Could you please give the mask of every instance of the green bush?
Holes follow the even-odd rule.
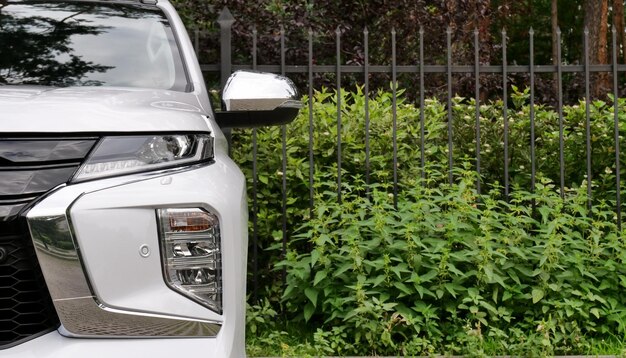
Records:
[[[266,299],[293,324],[319,329],[314,340],[324,354],[417,354],[446,353],[478,354],[485,351],[514,354],[558,354],[587,352],[590,338],[623,339],[626,335],[626,304],[620,291],[626,287],[626,251],[616,224],[614,209],[615,181],[614,173],[613,106],[599,101],[592,103],[593,209],[587,209],[584,103],[564,108],[566,193],[559,194],[558,115],[552,108],[536,106],[536,144],[538,179],[535,193],[530,192],[530,125],[527,92],[514,91],[509,116],[511,195],[509,202],[503,196],[503,122],[501,101],[480,105],[483,194],[476,193],[474,102],[459,97],[453,100],[454,184],[448,185],[447,116],[445,105],[431,98],[425,102],[425,168],[421,167],[419,110],[399,97],[397,111],[399,193],[397,210],[393,206],[392,110],[390,93],[380,91],[369,100],[370,114],[371,185],[365,185],[364,97],[359,88],[354,93],[342,93],[342,204],[337,201],[336,94],[320,91],[313,100],[314,134],[313,143],[315,171],[313,216],[309,211],[308,113],[307,109],[287,128],[287,172],[281,169],[281,128],[265,128],[256,131],[258,143],[258,243],[263,249],[259,282],[265,284]],[[252,205],[252,146],[250,130],[235,133],[234,157],[247,173]],[[287,219],[290,237],[287,257],[280,257],[282,175],[287,175]],[[287,271],[285,288],[280,273],[283,268]],[[624,112],[626,102],[619,100],[620,112]]]
[[[584,189],[569,193],[564,202],[548,181],[539,182],[535,195],[521,189],[513,190],[510,203],[505,202],[497,189],[479,197],[473,187],[475,179],[473,170],[456,171],[460,180],[451,186],[428,180],[406,190],[396,210],[387,191],[374,188],[370,200],[352,192],[346,192],[343,204],[337,203],[333,180],[321,180],[318,185],[316,215],[302,225],[301,232],[292,239],[292,249],[279,265],[287,268],[287,284],[283,297],[289,318],[329,330],[340,327],[348,332],[355,355],[373,351],[380,354],[423,354],[447,352],[468,354],[469,350],[458,343],[498,335],[509,347],[501,347],[503,352],[525,355],[529,350],[552,354],[579,353],[585,349],[585,337],[610,337],[614,334],[626,336],[626,309],[622,292],[626,284],[626,248],[613,223],[613,209],[605,205],[595,205],[592,216],[586,209],[586,193]],[[296,249],[301,241],[311,244],[309,252]],[[537,202],[537,212],[534,216],[530,203],[531,198]],[[429,174],[446,172],[429,168]]]

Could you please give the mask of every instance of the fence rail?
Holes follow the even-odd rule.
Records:
[[[397,65],[396,60],[396,32],[391,29],[391,65],[373,65],[369,63],[368,29],[363,30],[364,65],[347,65],[342,62],[341,31],[335,31],[336,65],[314,65],[313,30],[308,33],[308,48],[308,64],[286,65],[285,46],[285,29],[280,30],[281,57],[279,64],[257,64],[257,46],[258,34],[255,29],[252,33],[251,53],[252,63],[247,65],[232,64],[231,28],[235,20],[225,7],[217,21],[221,29],[220,34],[221,64],[200,64],[203,72],[219,73],[223,85],[232,71],[247,69],[284,74],[306,74],[308,78],[308,90],[309,100],[313,97],[313,82],[315,74],[336,74],[336,92],[342,93],[342,74],[361,74],[365,93],[370,93],[370,74],[377,73],[391,74],[392,79],[393,105],[393,157],[394,167],[393,180],[394,204],[397,205],[398,191],[397,160],[397,119],[396,106],[398,74],[415,74],[419,96],[418,102],[420,127],[420,164],[424,169],[425,77],[429,74],[445,74],[447,87],[447,107],[452,108],[452,83],[454,74],[473,74],[474,81],[476,133],[475,167],[480,179],[481,169],[480,78],[484,74],[497,74],[502,76],[502,89],[504,129],[503,182],[505,196],[508,200],[510,187],[509,178],[509,125],[507,101],[509,88],[508,75],[513,74],[527,74],[530,91],[530,159],[531,193],[535,190],[537,172],[535,115],[536,115],[535,81],[538,74],[555,74],[558,103],[560,183],[561,195],[564,195],[565,183],[563,95],[563,73],[584,74],[585,99],[586,111],[585,115],[586,159],[588,206],[592,206],[591,168],[592,156],[590,118],[590,96],[591,74],[607,72],[613,79],[611,92],[617,99],[619,92],[618,76],[626,71],[626,64],[618,64],[617,32],[613,27],[611,34],[611,52],[612,64],[589,64],[589,32],[584,30],[584,64],[563,64],[561,58],[561,47],[558,48],[556,64],[538,65],[534,63],[534,30],[529,31],[529,65],[508,64],[506,31],[502,31],[501,54],[502,65],[486,65],[480,63],[480,38],[477,30],[474,34],[474,64],[455,64],[452,52],[452,38],[450,29],[446,34],[446,65],[424,64],[424,29],[419,30],[419,57],[414,65]],[[253,129],[253,154],[252,249],[253,293],[255,298],[258,290],[257,275],[258,249],[257,156],[257,132]],[[616,175],[615,190],[617,226],[621,230],[622,221],[621,208],[619,114],[618,103],[614,100],[614,140]],[[314,122],[312,100],[308,102],[309,112],[309,177],[310,193],[309,202],[312,214],[314,204],[313,181],[314,170],[313,143]],[[342,127],[341,96],[337,95],[337,166],[338,173],[337,190],[338,200],[341,201]],[[368,96],[365,100],[365,182],[370,185],[370,118]],[[287,188],[286,175],[282,176],[282,253],[285,255],[288,237],[287,222]],[[448,110],[447,119],[449,182],[453,183],[453,120],[452,111]],[[282,168],[284,174],[287,170],[286,129],[283,125],[282,132]],[[481,192],[481,180],[477,179],[477,192]],[[200,34],[195,32],[196,51]],[[557,31],[557,41],[561,44],[561,32]]]
[[[462,73],[464,74],[471,73],[476,73],[476,67],[472,65],[454,65],[450,66],[442,65],[415,65],[411,66],[407,65],[395,65],[396,73],[415,73],[419,74],[422,69],[425,73],[432,74],[436,73],[445,74],[450,67],[452,74]],[[379,73],[392,74],[394,66],[390,65],[341,65],[340,70],[342,74],[355,73]],[[321,73],[336,73],[337,65],[314,65],[310,67],[307,65],[285,65],[284,70],[285,74],[303,74],[308,73],[310,68],[314,74]],[[255,67],[251,65],[231,64],[232,71],[241,70],[250,70],[255,69],[259,71],[278,73],[283,72],[283,69],[280,65],[258,65]],[[589,73],[608,73],[612,72],[614,67],[617,67],[618,72],[626,72],[626,64],[619,64],[616,66],[603,64],[605,65],[589,65]],[[503,65],[484,65],[480,64],[478,69],[478,73],[483,74],[503,74]],[[529,74],[531,71],[529,65],[506,65],[506,74]],[[555,65],[537,65],[533,67],[533,72],[537,74],[542,73],[556,73],[559,66]],[[561,65],[561,73],[585,73],[585,65]],[[220,73],[221,65],[217,64],[201,64],[200,68],[204,72],[209,72]]]

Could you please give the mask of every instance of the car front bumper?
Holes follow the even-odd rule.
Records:
[[[214,163],[159,172],[105,179],[59,187],[37,202],[26,214],[45,279],[61,322],[59,329],[0,352],[1,357],[134,357],[138,356],[165,357],[184,354],[201,354],[208,357],[245,357],[245,281],[247,246],[247,211],[244,176],[228,157],[218,155]],[[219,217],[221,234],[223,314],[216,313],[168,288],[163,278],[156,210],[163,208],[198,208],[212,211]],[[49,243],[63,241],[63,231],[71,243],[53,249]],[[37,232],[37,223],[49,223],[47,232],[45,227]],[[146,246],[151,254],[145,256]],[[37,237],[47,237],[38,242]]]

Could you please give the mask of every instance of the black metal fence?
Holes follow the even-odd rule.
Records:
[[[616,29],[612,29],[610,50],[613,64],[589,64],[589,32],[584,30],[584,60],[582,64],[562,64],[560,45],[557,54],[556,65],[535,64],[534,59],[534,31],[529,29],[529,50],[530,59],[528,65],[510,64],[507,58],[507,36],[503,29],[501,39],[502,65],[486,65],[480,63],[480,37],[478,31],[474,31],[474,63],[461,65],[453,63],[451,30],[447,30],[447,65],[431,65],[424,62],[424,29],[419,30],[419,57],[414,65],[396,65],[396,30],[390,30],[391,48],[391,65],[370,64],[368,57],[368,29],[363,30],[364,65],[347,65],[342,62],[341,32],[338,28],[335,34],[336,52],[336,65],[314,65],[314,31],[310,30],[308,36],[308,64],[287,64],[285,57],[285,28],[280,30],[281,57],[280,64],[257,64],[257,30],[253,31],[250,47],[252,63],[248,65],[232,64],[231,28],[235,20],[225,7],[217,21],[220,26],[220,64],[201,64],[202,72],[219,73],[222,86],[232,71],[246,69],[277,73],[284,75],[299,74],[308,76],[308,96],[313,99],[314,75],[328,73],[336,75],[336,92],[342,93],[342,74],[361,74],[365,94],[370,93],[370,75],[376,73],[391,74],[393,102],[393,180],[394,204],[397,205],[398,181],[397,114],[396,110],[397,86],[397,76],[402,73],[414,75],[419,97],[416,104],[419,109],[421,165],[424,169],[425,76],[429,74],[442,74],[446,76],[447,92],[447,107],[452,108],[452,94],[453,74],[471,74],[474,80],[475,109],[475,165],[479,179],[481,172],[480,79],[481,75],[497,74],[502,76],[502,90],[504,127],[503,178],[504,197],[508,199],[511,185],[509,181],[509,125],[507,100],[509,96],[509,75],[520,74],[527,76],[530,90],[530,163],[531,192],[535,190],[537,166],[535,135],[535,79],[538,74],[553,74],[556,78],[556,91],[559,128],[560,193],[564,196],[565,180],[563,106],[563,73],[577,73],[584,76],[586,113],[585,117],[586,137],[586,162],[588,206],[592,206],[592,174],[591,165],[592,157],[590,117],[590,76],[594,73],[608,73],[612,78],[612,95],[619,97],[618,76],[626,71],[626,64],[618,64],[618,56],[621,52],[618,46]],[[258,288],[256,279],[258,258],[257,211],[257,131],[253,130],[253,152],[252,245],[253,292],[255,296]],[[618,227],[621,231],[620,160],[619,113],[618,103],[614,100],[614,135],[616,186],[615,208]],[[342,126],[341,96],[337,95],[337,199],[341,202]],[[309,178],[310,192],[309,203],[312,211],[314,203],[313,179],[314,173],[313,142],[314,121],[313,114],[313,103],[309,100]],[[368,96],[365,100],[365,183],[370,184],[370,120]],[[287,175],[282,175],[282,238],[283,256],[286,251],[288,235],[287,211]],[[447,119],[449,182],[453,183],[453,111],[447,110]],[[287,171],[286,129],[283,125],[282,132],[282,173]],[[196,30],[194,40],[197,49],[200,35]],[[480,178],[476,184],[479,194],[481,190]],[[560,30],[556,35],[560,44]]]

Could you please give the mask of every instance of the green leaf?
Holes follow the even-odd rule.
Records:
[[[423,299],[425,295],[432,296],[430,297],[436,298],[435,294],[433,292],[422,286],[417,284],[414,284],[414,286],[420,297],[420,299]]]
[[[423,282],[428,282],[432,280],[432,279],[438,275],[437,270],[433,270],[435,269],[431,270],[425,274],[424,275],[420,275],[420,281]]]
[[[591,315],[592,313],[598,320],[600,317],[600,313],[598,309],[599,308],[592,308],[590,311]]]
[[[413,293],[404,283],[400,282],[396,282],[394,286],[400,290],[404,293],[408,295],[409,295]]]
[[[494,282],[493,277],[494,274],[493,273],[492,267],[488,264],[483,267],[485,274],[485,275],[487,279],[487,283],[492,283]]]
[[[323,270],[322,271],[318,271],[315,276],[313,284],[315,286],[317,286],[318,283],[327,277],[327,271]]]
[[[350,262],[342,264],[334,273],[333,276],[336,277],[342,274],[351,268],[352,268],[353,264]]]
[[[457,284],[453,283],[445,283],[443,286],[450,294],[452,296],[456,299],[458,292],[464,290],[464,288],[463,287]]]
[[[496,308],[492,305],[487,302],[483,301],[481,301],[480,304],[481,306],[491,312],[492,314],[497,315],[498,312]]]
[[[512,280],[515,281],[516,284],[520,285],[521,283],[520,279],[519,278],[515,272],[516,271],[510,270],[509,271],[509,278],[510,276]]]
[[[314,307],[311,303],[307,303],[304,308],[304,318],[307,323],[315,311],[315,305]]]
[[[386,276],[382,274],[380,275],[378,275],[373,281],[372,286],[375,287],[379,286],[385,279]]]
[[[512,297],[512,293],[509,291],[504,291],[502,296],[502,300],[503,302],[508,300]]]
[[[402,272],[410,272],[403,267],[407,265],[399,265],[391,268],[391,271],[393,271],[399,279],[402,279]]]
[[[437,298],[441,299],[443,297],[444,293],[444,291],[440,289],[438,289],[437,288],[436,293]]]
[[[520,257],[521,259],[526,260],[528,259],[524,251],[520,248],[515,246],[511,246],[509,249],[510,251]]]
[[[306,296],[315,307],[317,306],[318,290],[308,287],[310,288],[306,288],[304,292]]]
[[[316,262],[318,261],[320,256],[320,252],[316,249],[314,249],[311,253],[311,267],[315,266]]]
[[[536,303],[540,301],[544,296],[544,292],[543,290],[539,288],[536,288],[532,290],[532,299],[533,303]]]

